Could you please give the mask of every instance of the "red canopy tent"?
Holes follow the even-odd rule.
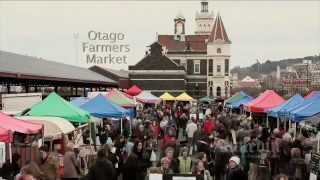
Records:
[[[250,112],[265,112],[269,109],[280,105],[285,102],[285,100],[275,92],[272,90],[266,90],[266,91],[259,95],[258,97],[248,104],[247,104],[245,108]]]
[[[8,143],[12,142],[12,136],[10,130],[5,129],[0,127],[0,142],[3,142]]]
[[[125,92],[128,94],[132,96],[135,96],[141,93],[143,91],[137,86],[135,85],[131,87]]]
[[[25,134],[34,134],[41,133],[43,129],[43,125],[19,120],[13,117],[7,115],[1,112],[0,113],[0,136],[5,138],[5,140],[9,140],[5,137],[10,134],[9,132],[13,132],[12,133],[17,132]],[[8,136],[11,137],[8,139],[12,140],[12,137]]]
[[[309,99],[314,96],[318,93],[320,92],[317,91],[313,91],[311,92],[307,95],[303,98],[305,99]]]

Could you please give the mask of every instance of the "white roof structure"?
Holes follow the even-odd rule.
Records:
[[[47,139],[57,139],[61,138],[61,135],[64,134],[68,134],[74,131],[75,129],[75,127],[67,120],[63,118],[57,117],[44,117],[26,116],[21,116],[16,118],[26,121],[29,121],[37,123],[40,123],[44,125],[44,137]]]
[[[255,82],[257,81],[249,76],[246,76],[245,78],[240,81],[243,82]]]

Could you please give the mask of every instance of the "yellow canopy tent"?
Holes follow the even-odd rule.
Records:
[[[167,92],[166,92],[159,97],[159,98],[164,101],[175,101],[176,100],[174,96],[173,96]]]
[[[182,93],[174,99],[178,100],[176,101],[192,101],[193,99],[191,96],[184,92]]]

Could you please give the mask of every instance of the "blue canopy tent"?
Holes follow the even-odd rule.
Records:
[[[78,107],[79,107],[84,104],[88,102],[90,99],[86,97],[77,97],[73,99],[69,102],[72,104]]]
[[[280,117],[282,113],[286,112],[287,109],[294,107],[299,104],[301,104],[304,100],[304,99],[301,95],[297,94],[293,96],[284,103],[276,107],[271,109],[267,112],[268,116],[274,117],[276,118]]]
[[[313,96],[308,99],[305,99],[300,103],[294,106],[287,108],[286,110],[280,111],[281,116],[285,116],[285,117],[289,118],[290,114],[291,114],[296,110],[309,105],[315,101],[320,101],[320,94],[317,94]]]
[[[105,97],[102,95],[100,94],[86,103],[80,106],[80,108],[90,113],[92,116],[100,118],[122,118],[128,116],[129,116],[129,111],[111,102]]]
[[[316,115],[320,113],[320,99],[315,99],[317,100],[312,101],[306,105],[296,109],[290,113],[290,120],[294,122],[299,122]]]

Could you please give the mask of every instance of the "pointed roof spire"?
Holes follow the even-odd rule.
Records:
[[[214,23],[212,30],[209,37],[209,42],[213,42],[217,40],[221,40],[228,43],[232,43],[231,42],[228,37],[224,26],[219,12],[218,13]]]

